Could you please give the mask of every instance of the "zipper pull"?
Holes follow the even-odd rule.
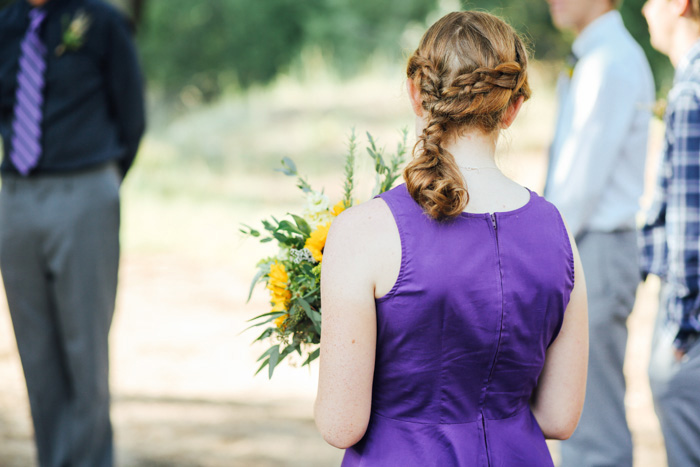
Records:
[[[495,213],[491,213],[490,215],[493,225],[495,231],[497,229],[497,225]]]

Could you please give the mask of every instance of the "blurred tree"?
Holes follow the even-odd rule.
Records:
[[[209,100],[218,95],[224,85],[231,81],[237,81],[242,88],[257,82],[268,82],[300,52],[304,37],[304,22],[318,0],[301,2],[294,0],[268,0],[256,2],[245,0],[151,0],[146,3],[142,26],[138,38],[141,48],[143,64],[150,81],[168,92],[179,92],[186,87],[195,93],[200,93],[203,100]]]
[[[304,46],[317,46],[344,72],[358,68],[375,50],[389,51],[399,56],[399,38],[409,21],[422,21],[435,6],[437,0],[308,0],[301,2],[294,0],[267,0],[259,2],[244,0],[150,0],[145,3],[143,22],[138,38],[141,48],[144,66],[150,81],[170,93],[178,93],[184,88],[208,100],[216,96],[227,83],[235,81],[242,89],[252,84],[268,82],[297,57]],[[124,3],[130,0],[111,0]]]
[[[422,23],[438,4],[438,0],[269,0],[258,2],[242,0],[108,0],[130,13],[135,23],[141,25],[138,40],[141,47],[144,66],[151,85],[161,89],[170,95],[182,93],[204,101],[215,98],[227,84],[235,83],[243,89],[255,83],[266,83],[293,62],[304,47],[318,48],[341,73],[353,73],[375,52],[381,52],[394,61],[402,55],[400,39],[408,24]],[[547,0],[459,0],[457,4],[465,8],[490,11],[508,20],[530,42],[535,58],[559,60],[564,58],[570,49],[574,34],[559,31],[552,25]],[[654,71],[658,87],[664,88],[672,73],[668,60],[650,47],[646,23],[641,14],[642,0],[624,0],[620,10],[627,27],[645,50]]]
[[[400,37],[410,22],[424,22],[426,17],[437,6],[437,0],[322,0],[315,11],[305,21],[305,44],[317,46],[329,57],[331,62],[342,72],[346,73],[358,68],[373,52],[381,52],[394,59],[401,58]]]

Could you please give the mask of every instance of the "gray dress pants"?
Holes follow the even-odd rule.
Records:
[[[590,339],[589,363],[586,395],[582,415],[576,431],[570,439],[561,443],[562,467],[632,467],[632,441],[626,418],[624,402],[626,387],[623,370],[628,332],[626,322],[633,307],[639,279],[636,236],[634,230],[610,233],[586,232],[577,242],[587,284],[589,311]]]
[[[667,322],[665,310],[660,307],[653,336],[649,368],[649,375],[655,410],[659,420],[665,443],[669,467],[700,467],[700,339],[695,340],[685,356],[679,361],[674,358],[673,343],[679,327],[675,324]],[[662,294],[667,293],[668,289],[662,286]],[[663,297],[660,303],[664,304]]]
[[[46,467],[108,467],[113,465],[113,446],[109,407],[108,356],[108,335],[115,306],[119,253],[119,193],[120,177],[114,164],[108,164],[93,169],[57,175],[19,176],[3,176],[0,194],[0,267],[27,386],[40,465]]]

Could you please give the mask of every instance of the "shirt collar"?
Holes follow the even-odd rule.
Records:
[[[677,66],[674,76],[674,83],[677,82],[685,77],[691,64],[692,63],[700,58],[700,40],[697,40],[692,46],[688,52],[682,57]]]
[[[624,26],[620,13],[616,10],[612,10],[600,16],[586,26],[573,43],[572,48],[573,53],[579,58],[583,57],[595,47],[598,43],[607,41],[610,33]]]

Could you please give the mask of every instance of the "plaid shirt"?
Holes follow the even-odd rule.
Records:
[[[664,307],[669,321],[678,325],[679,329],[674,345],[686,351],[690,338],[700,334],[700,100],[700,41],[697,41],[676,69],[674,84],[669,94],[665,118],[666,127],[664,144],[653,201],[641,230],[640,241],[643,275],[652,274],[658,275],[665,281],[668,288],[660,305]]]

